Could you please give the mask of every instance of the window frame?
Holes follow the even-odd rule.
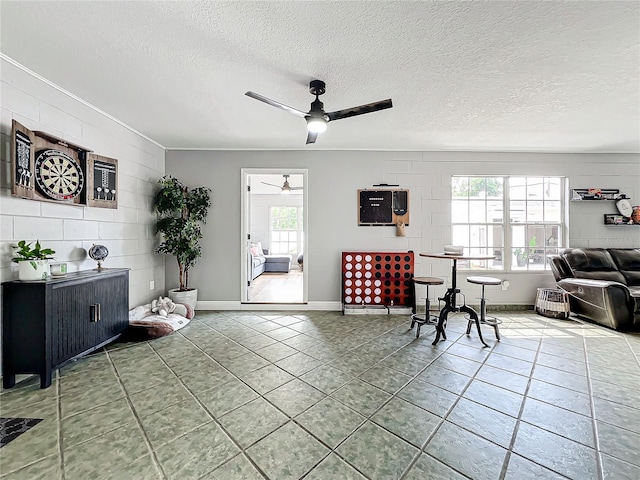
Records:
[[[568,242],[568,201],[567,178],[559,175],[484,175],[452,175],[450,192],[451,216],[451,234],[453,239],[455,227],[460,225],[469,227],[476,226],[485,226],[487,230],[493,226],[499,226],[502,230],[502,244],[498,246],[476,246],[464,247],[472,250],[483,249],[488,250],[501,248],[502,254],[502,268],[490,268],[488,261],[473,262],[473,267],[471,261],[458,261],[458,267],[460,271],[472,272],[476,271],[493,272],[537,274],[547,274],[551,269],[546,257],[548,250],[564,248]],[[465,222],[454,222],[454,201],[459,198],[453,196],[454,178],[498,178],[502,179],[502,199],[493,200],[502,202],[503,213],[501,222],[487,222],[487,202],[491,201],[490,197],[485,197],[485,214],[483,222],[472,222],[469,214]],[[539,269],[530,267],[528,260],[525,268],[514,268],[515,264],[513,253],[515,249],[521,247],[513,245],[513,228],[517,226],[521,226],[527,229],[531,227],[541,227],[545,230],[549,227],[557,227],[561,241],[554,246],[544,244],[540,246],[543,250],[543,267]],[[529,179],[548,179],[559,180],[559,199],[527,199],[512,199],[511,194],[511,179],[524,179],[526,186]],[[511,213],[511,201],[534,202],[542,202],[543,217],[541,221],[531,221],[526,218],[527,210],[525,206],[525,219],[521,222],[514,222]],[[545,202],[559,202],[559,221],[548,221],[544,220]],[[470,211],[470,198],[467,194],[467,215]],[[530,253],[532,247],[523,246]]]
[[[275,251],[274,246],[275,242],[273,236],[274,232],[296,232],[296,238],[295,243],[296,249],[296,255],[303,251],[304,245],[304,232],[303,225],[304,217],[303,206],[289,205],[269,205],[269,211],[269,250],[270,254],[281,254]],[[296,209],[296,229],[283,229],[273,230],[273,209],[276,208]],[[286,252],[282,255],[292,255],[295,253]],[[286,244],[290,245],[294,242],[287,240]],[[278,240],[279,244],[284,242]]]

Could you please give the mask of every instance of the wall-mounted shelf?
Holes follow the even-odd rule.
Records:
[[[618,214],[604,214],[604,224],[607,226],[636,226],[640,225],[640,223],[629,223],[631,218]]]
[[[628,198],[625,193],[620,193],[620,189],[610,189],[590,188],[582,189],[579,188],[571,190],[571,201],[590,201],[613,200],[618,200]]]

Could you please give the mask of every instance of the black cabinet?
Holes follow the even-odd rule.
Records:
[[[25,373],[40,374],[42,389],[51,385],[52,371],[73,358],[86,354],[116,339],[128,327],[129,283],[129,269],[103,269],[70,273],[65,277],[42,281],[13,281],[3,283],[2,356],[3,386],[9,388],[15,385],[15,375]]]

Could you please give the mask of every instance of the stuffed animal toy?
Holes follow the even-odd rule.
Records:
[[[161,316],[166,317],[176,309],[176,304],[169,298],[160,296],[157,300],[153,299],[151,306],[151,312],[156,313]]]

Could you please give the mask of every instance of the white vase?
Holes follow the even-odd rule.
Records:
[[[26,260],[18,262],[19,266],[18,279],[22,281],[47,280],[49,274],[49,269],[48,260]]]
[[[168,295],[174,303],[178,303],[190,305],[195,311],[197,300],[198,290],[194,288],[182,292],[177,289],[171,289],[168,291]]]

